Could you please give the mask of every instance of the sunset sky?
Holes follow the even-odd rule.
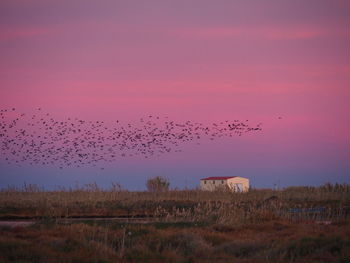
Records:
[[[85,168],[60,170],[55,167],[27,166],[18,167],[4,163],[4,155],[0,156],[0,186],[34,183],[50,188],[60,185],[71,186],[95,181],[102,186],[107,186],[112,181],[120,182],[125,188],[143,190],[148,177],[159,175],[168,177],[172,187],[197,187],[200,178],[211,176],[243,176],[249,178],[253,187],[273,187],[275,183],[281,187],[295,185],[319,185],[327,182],[350,183],[350,1],[344,0],[257,0],[253,1],[241,0],[180,0],[132,1],[102,0],[98,1],[82,0],[1,0],[0,6],[0,108],[14,108],[29,114],[39,107],[58,118],[76,117],[88,120],[119,120],[132,123],[137,119],[151,114],[179,121],[191,120],[206,123],[235,119],[246,120],[253,124],[262,122],[263,131],[242,136],[201,142],[201,145],[185,144],[181,153],[173,153],[148,159],[124,158],[102,170]]]

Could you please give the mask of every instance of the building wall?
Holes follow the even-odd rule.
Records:
[[[249,190],[249,179],[241,177],[235,177],[230,179],[224,180],[201,180],[200,183],[200,188],[201,190],[205,190],[212,191],[216,189],[229,187],[233,191],[238,191],[245,192]]]
[[[227,180],[201,180],[200,182],[200,186],[201,190],[205,190],[212,191],[216,189],[221,187],[223,188],[227,187]]]
[[[227,183],[230,189],[232,189],[234,191],[247,192],[249,189],[249,179],[241,177],[236,177],[227,180]]]

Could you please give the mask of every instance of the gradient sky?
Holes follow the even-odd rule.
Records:
[[[102,171],[90,169],[60,170],[48,167],[15,167],[0,161],[0,186],[34,183],[48,187],[59,185],[70,186],[95,181],[103,187],[116,180],[129,189],[143,189],[146,178],[156,175],[168,176],[173,187],[197,187],[200,178],[208,176],[246,176],[254,187],[265,187],[297,185],[317,185],[327,182],[350,183],[350,15],[350,0],[270,0],[266,1],[228,0],[125,1],[107,0],[94,1],[82,0],[1,0],[0,7],[0,108],[15,107],[22,112],[31,112],[39,106],[59,118],[76,117],[92,120],[119,120],[132,121],[149,113],[174,119],[207,122],[238,119],[249,119],[251,123],[263,122],[263,132],[245,136],[206,142],[199,146],[187,145],[182,153],[175,153],[148,160],[124,159]]]

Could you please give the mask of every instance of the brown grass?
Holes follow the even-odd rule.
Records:
[[[34,185],[26,185],[20,189],[11,188],[3,189],[0,193],[0,218],[34,217],[45,219],[30,227],[0,228],[0,262],[45,262],[49,263],[66,262],[228,262],[350,262],[350,238],[349,198],[350,189],[349,185],[333,185],[327,184],[321,187],[292,187],[278,191],[268,190],[252,190],[247,193],[234,193],[222,191],[210,192],[195,190],[161,192],[157,193],[124,191],[118,184],[114,184],[110,190],[102,190],[95,184],[90,184],[83,187],[53,191],[45,191]],[[152,222],[134,223],[123,223],[115,221],[90,221],[66,222],[56,219],[78,216],[138,216],[152,217]]]
[[[322,221],[337,220],[348,218],[349,214],[350,194],[350,185],[333,185],[329,184],[319,187],[291,187],[279,191],[269,190],[252,190],[246,193],[234,193],[226,191],[211,192],[196,190],[170,191],[164,192],[133,192],[122,190],[117,184],[113,184],[110,190],[102,190],[94,183],[72,189],[62,189],[54,191],[44,191],[33,185],[26,185],[20,189],[9,188],[0,190],[0,218],[17,218],[24,217],[55,218],[83,216],[128,216],[156,217],[160,220],[175,222],[181,221],[232,224],[256,223],[274,219],[287,219],[297,221]]]
[[[347,262],[350,258],[350,222],[346,221],[336,224],[321,227],[314,224],[297,224],[286,221],[270,221],[263,224],[248,224],[244,227],[215,225],[202,226],[171,224],[164,223],[147,225],[131,224],[121,224],[89,225],[81,223],[67,225],[53,224],[42,224],[29,228],[6,228],[0,229],[0,262],[12,262],[108,262],[266,262]]]

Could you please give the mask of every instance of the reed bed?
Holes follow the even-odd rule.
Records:
[[[345,219],[349,217],[350,191],[350,186],[345,184],[328,184],[318,187],[291,187],[280,190],[262,189],[252,189],[246,193],[236,193],[228,191],[216,191],[212,192],[197,190],[175,190],[160,192],[133,192],[122,189],[119,184],[112,184],[111,189],[100,189],[96,183],[92,183],[83,186],[70,189],[61,188],[54,191],[46,191],[35,185],[25,185],[21,188],[8,187],[0,191],[0,217],[5,218],[35,217],[39,218],[86,217],[150,217],[157,218],[161,221],[178,221],[201,222],[233,224],[255,223],[278,218],[285,218],[296,221],[308,220],[321,221]]]
[[[101,189],[94,183],[71,189],[60,188],[54,191],[46,191],[35,185],[26,185],[20,188],[9,187],[0,191],[0,219],[19,218],[42,218],[30,227],[0,227],[0,262],[21,262],[50,263],[85,262],[89,263],[104,262],[220,262],[279,262],[283,263],[298,262],[350,262],[350,220],[349,216],[350,190],[349,185],[335,185],[327,184],[320,187],[291,187],[280,190],[262,189],[252,189],[246,193],[235,193],[224,191],[207,192],[198,190],[175,190],[163,192],[133,192],[124,190],[117,184],[113,184],[110,189]],[[141,217],[143,221],[134,222],[106,220],[89,221],[82,218],[76,221],[66,219],[74,216],[81,217]]]
[[[65,225],[60,224],[42,223],[30,228],[0,228],[0,262],[20,262],[51,263],[84,262],[88,263],[105,262],[157,262],[191,262],[195,263],[212,262],[252,262],[256,263],[263,262],[299,263],[308,262],[349,262],[350,256],[349,221],[343,221],[336,224],[324,226],[286,222],[282,220],[275,220],[259,224],[248,224],[244,227],[237,225],[228,226],[217,224],[202,226],[194,224],[185,226],[178,224],[137,224],[95,224],[77,223]]]

